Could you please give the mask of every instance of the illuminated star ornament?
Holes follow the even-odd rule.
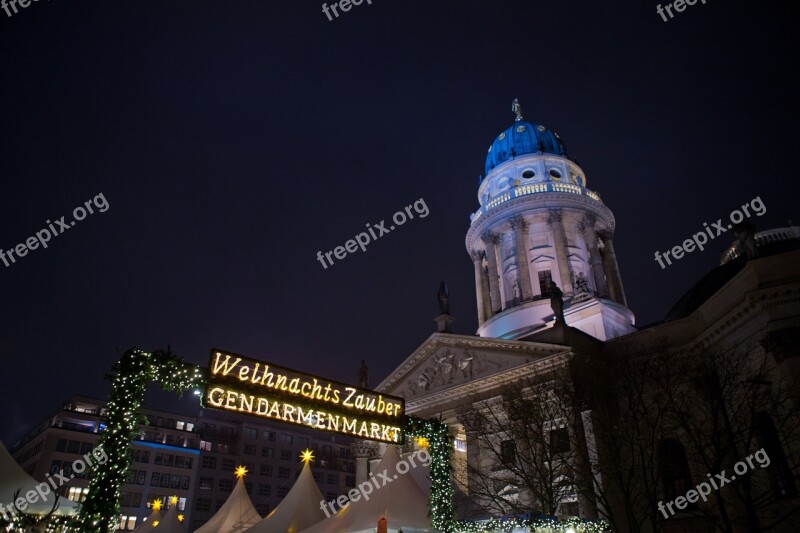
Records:
[[[240,466],[236,468],[235,473],[237,479],[241,479],[246,476],[248,472],[249,472],[245,466]]]
[[[313,462],[314,458],[313,451],[306,449],[300,455],[301,461],[305,464],[309,464],[312,460]]]
[[[175,505],[178,503],[178,497],[176,496],[172,496],[170,499],[170,504],[174,506]]]
[[[152,508],[154,511],[158,511],[162,509],[162,501],[159,499],[155,499],[152,504]]]
[[[427,438],[423,437],[417,437],[416,439],[416,443],[420,448],[427,449],[429,446],[429,442]]]
[[[177,517],[179,521],[179,522],[183,522],[185,519],[184,515],[183,514],[179,514]]]

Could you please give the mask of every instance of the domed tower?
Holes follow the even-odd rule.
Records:
[[[615,218],[597,194],[588,189],[584,171],[570,158],[563,142],[557,133],[543,126],[523,120],[519,103],[515,100],[512,109],[517,114],[515,123],[496,137],[486,158],[485,174],[478,191],[480,207],[471,217],[471,224],[466,237],[466,247],[474,262],[479,323],[478,334],[483,337],[519,339],[553,324],[555,320],[550,300],[551,281],[563,292],[565,321],[569,326],[577,328],[601,340],[605,340],[633,331],[634,314],[628,309],[613,244]]]

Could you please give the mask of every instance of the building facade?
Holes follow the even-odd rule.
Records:
[[[143,412],[150,423],[142,427],[140,439],[133,442],[133,462],[122,490],[120,530],[132,530],[150,514],[149,506],[155,499],[161,499],[166,510],[170,496],[178,496],[178,508],[188,517],[191,513],[201,456],[195,419],[146,408]],[[87,495],[92,469],[79,473],[72,471],[74,462],[97,447],[100,434],[105,428],[104,419],[106,402],[88,397],[76,396],[65,402],[61,408],[24,437],[11,453],[15,459],[34,479],[44,480],[48,474],[53,475],[60,472],[67,478],[75,477],[59,490],[60,496],[73,501],[83,502]]]
[[[453,334],[441,326],[377,387],[379,392],[405,397],[407,414],[441,419],[449,425],[454,437],[454,482],[459,517],[474,518],[522,513],[607,519],[618,531],[753,531],[758,530],[793,531],[792,510],[797,507],[800,466],[798,399],[800,319],[800,228],[792,227],[759,233],[747,243],[735,243],[723,255],[722,264],[696,283],[662,322],[638,331],[627,304],[613,242],[614,215],[588,187],[585,173],[568,155],[561,137],[545,127],[524,121],[516,104],[517,120],[493,141],[486,160],[486,175],[478,190],[480,209],[472,215],[465,244],[473,262],[478,319],[477,336]],[[720,471],[738,464],[759,450],[771,458],[728,488],[713,491],[706,501],[685,503],[688,492]],[[563,304],[563,322],[555,319]]]

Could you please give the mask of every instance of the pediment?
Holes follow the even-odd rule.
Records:
[[[410,402],[451,389],[458,389],[468,385],[492,380],[521,368],[529,367],[537,361],[570,351],[570,347],[552,344],[485,338],[441,333],[434,333],[405,361],[380,384],[375,390],[404,398]]]

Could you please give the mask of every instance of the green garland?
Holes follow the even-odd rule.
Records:
[[[430,469],[431,482],[429,500],[429,515],[433,527],[443,533],[452,533],[456,531],[453,521],[453,503],[454,493],[451,481],[452,469],[451,455],[452,451],[452,437],[448,426],[439,420],[426,420],[408,416],[405,423],[404,434],[411,437],[419,437],[427,439],[429,453],[431,458]]]
[[[131,453],[132,441],[139,436],[140,426],[147,423],[147,419],[139,412],[149,382],[158,382],[164,390],[182,393],[187,390],[203,388],[206,380],[203,370],[198,366],[184,362],[168,351],[158,351],[150,353],[135,349],[127,351],[113,368],[112,387],[108,404],[106,428],[101,435],[99,444],[108,456],[107,462],[97,467],[90,483],[87,498],[78,517],[78,530],[84,532],[111,532],[117,527],[120,513],[120,490],[132,461]]]
[[[475,522],[454,520],[452,474],[452,460],[453,441],[448,425],[438,420],[426,420],[407,416],[403,433],[408,437],[426,439],[431,460],[430,469],[431,482],[429,500],[429,515],[433,527],[443,533],[478,533],[494,531],[510,531],[515,528],[548,529],[552,531],[597,533],[609,530],[609,526],[605,521],[583,520],[575,517],[562,521],[554,517],[544,517],[528,519],[500,519],[494,518],[487,521]]]

